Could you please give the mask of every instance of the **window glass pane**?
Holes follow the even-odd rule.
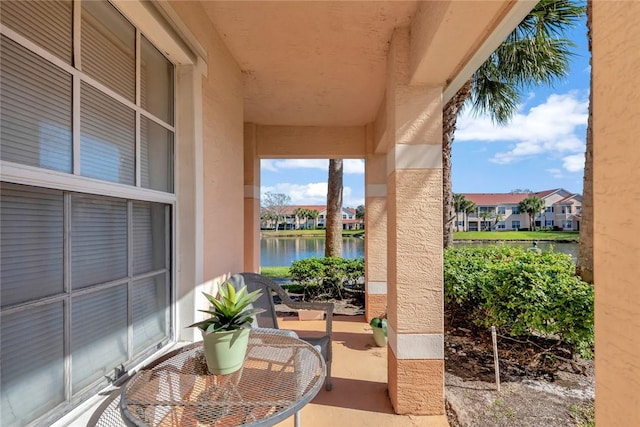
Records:
[[[71,323],[72,379],[72,393],[76,393],[96,380],[102,378],[106,375],[113,376],[115,367],[127,360],[127,286],[123,285],[90,294],[72,298]]]
[[[120,94],[130,101],[135,103],[135,29],[115,8],[105,1],[82,1],[81,59],[82,71],[99,81],[106,86]]]
[[[71,133],[72,111],[72,79],[70,75],[25,49],[3,35],[0,44],[0,139],[1,156],[3,160],[65,172],[72,172],[72,137]]]
[[[166,206],[159,203],[133,202],[133,269],[135,275],[165,268],[166,260]]]
[[[131,185],[135,185],[135,112],[87,84],[82,82],[81,93],[81,174],[88,177]]]
[[[141,186],[144,188],[173,193],[173,133],[142,115],[141,119],[140,140],[141,145],[140,152]]]
[[[12,29],[36,44],[70,64],[72,59],[72,0],[58,1],[34,1],[14,0],[10,1],[4,0],[0,4],[0,21]]]
[[[126,277],[127,273],[127,206],[125,201],[112,199],[76,195],[72,196],[71,236],[71,283],[73,290]]]
[[[173,87],[174,71],[174,65],[169,61],[143,36],[141,39],[141,106],[152,114],[173,126],[173,107],[174,91]]]
[[[158,343],[167,336],[167,330],[166,326],[167,318],[167,272],[156,276],[135,281],[133,285],[133,299],[132,303],[133,311],[133,340],[134,352],[140,352]]]
[[[63,258],[64,252],[63,229],[64,224],[63,213],[63,197],[61,191],[40,189],[33,187],[3,183],[0,185],[2,213],[0,217],[0,239],[1,243],[0,262],[0,275],[2,282],[0,289],[0,299],[3,307],[52,295],[63,292]]]
[[[45,413],[64,400],[64,325],[63,302],[30,308],[17,313],[2,316],[0,339],[0,393],[1,407],[0,426],[23,426]]]

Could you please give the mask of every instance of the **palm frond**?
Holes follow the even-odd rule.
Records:
[[[577,2],[569,0],[541,0],[487,60],[479,68],[472,77],[473,84],[470,101],[475,114],[488,114],[495,123],[504,124],[515,114],[523,91],[533,86],[542,85],[550,86],[567,76],[571,57],[575,55],[575,44],[565,37],[566,30],[575,26],[585,13],[584,2]]]

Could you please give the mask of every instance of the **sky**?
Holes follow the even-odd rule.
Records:
[[[562,188],[575,193],[581,193],[583,175],[590,72],[586,35],[586,26],[584,21],[568,33],[569,38],[577,45],[568,77],[550,87],[535,87],[524,93],[517,113],[507,125],[501,127],[493,124],[488,117],[477,116],[467,109],[459,116],[452,151],[452,177],[453,191],[457,193],[478,193],[507,192],[517,189],[529,189],[535,191],[557,188]],[[271,192],[288,194],[293,205],[322,205],[326,203],[328,160],[272,159],[261,161],[261,193]],[[364,160],[346,159],[344,163],[343,202],[345,207],[355,207],[364,203]]]

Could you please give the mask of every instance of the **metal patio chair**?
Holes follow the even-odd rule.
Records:
[[[284,305],[294,309],[308,309],[325,311],[326,315],[326,334],[320,337],[310,337],[300,336],[299,338],[319,348],[326,362],[327,372],[325,386],[328,391],[332,389],[331,367],[332,359],[332,319],[334,304],[322,302],[301,302],[293,301],[284,289],[274,281],[266,277],[259,274],[246,272],[233,275],[229,280],[236,289],[247,286],[247,291],[252,292],[256,290],[261,290],[263,294],[253,305],[256,308],[261,308],[266,311],[257,315],[254,321],[253,327],[275,329],[279,329],[275,306],[273,299],[273,293],[277,294]]]

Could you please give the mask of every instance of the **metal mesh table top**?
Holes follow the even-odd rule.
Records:
[[[208,371],[201,342],[189,345],[183,351],[148,370],[142,370],[132,378],[122,391],[121,406],[123,417],[130,425],[145,426],[271,426],[292,415],[299,410],[316,395],[323,383],[325,375],[325,363],[319,352],[306,342],[293,337],[252,331],[243,367],[237,372],[227,375],[211,375]]]

